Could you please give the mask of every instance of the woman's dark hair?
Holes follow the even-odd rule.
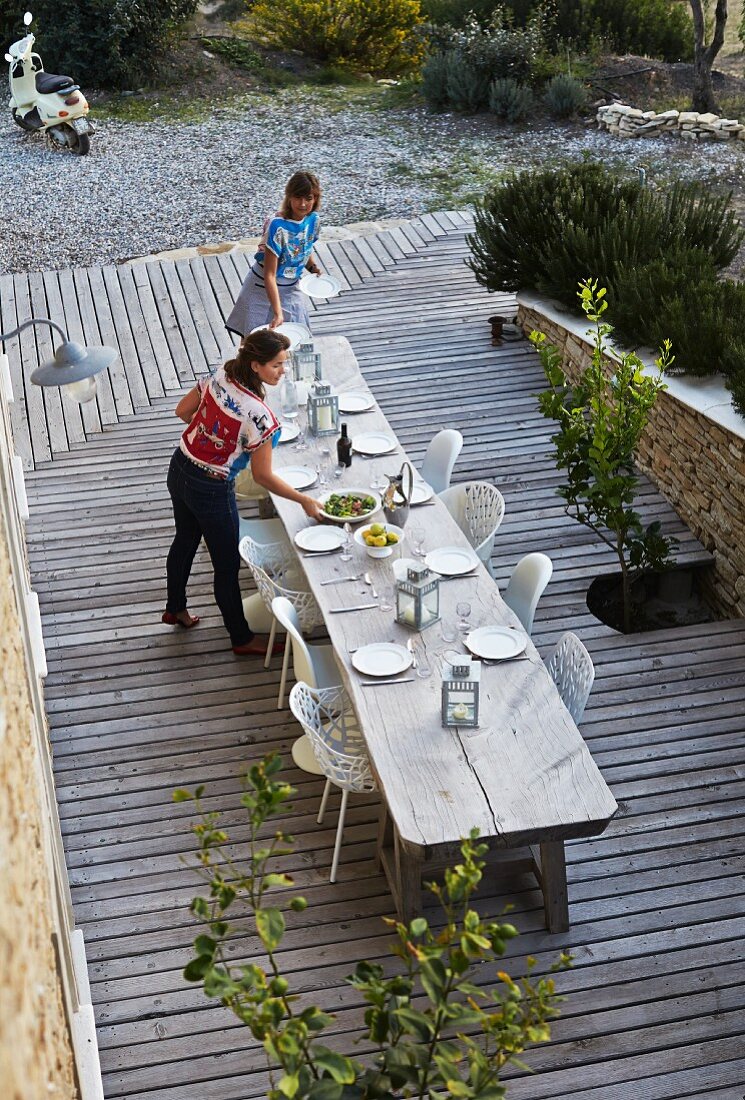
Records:
[[[320,207],[321,199],[321,188],[318,178],[314,173],[307,171],[297,171],[288,181],[280,211],[281,216],[285,218],[291,218],[292,214],[289,200],[294,197],[313,198],[313,212]]]
[[[226,378],[231,382],[235,382],[256,394],[261,400],[265,397],[264,385],[252,366],[254,362],[264,365],[274,359],[283,350],[289,349],[290,341],[288,337],[271,329],[260,329],[245,336],[235,358],[226,362],[224,367]]]

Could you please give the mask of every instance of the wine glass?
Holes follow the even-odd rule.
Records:
[[[318,478],[318,482],[319,486],[324,487],[329,484],[328,469],[326,463],[322,461],[319,461],[316,466],[316,470]]]
[[[340,556],[341,560],[347,562],[351,560],[353,556],[353,537],[351,524],[349,522],[345,522],[343,528],[345,535],[345,539]]]
[[[459,617],[458,624],[458,628],[461,634],[466,635],[469,631],[470,627],[471,605],[467,602],[463,601],[456,604],[456,613]]]
[[[337,463],[334,467],[333,475],[335,479],[339,480],[343,475],[346,468],[343,463]]]
[[[413,550],[416,556],[420,558],[424,558],[424,550],[425,532],[423,528],[417,524],[409,528],[409,533],[411,537]]]
[[[374,461],[370,466],[370,478],[369,485],[371,489],[377,489],[378,485],[378,464]]]

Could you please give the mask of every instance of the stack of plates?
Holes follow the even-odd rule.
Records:
[[[338,527],[324,526],[304,527],[296,533],[294,540],[297,546],[308,552],[327,552],[339,549],[344,544],[346,537],[344,530]]]
[[[424,562],[431,570],[444,576],[460,576],[471,572],[478,566],[479,560],[477,556],[472,550],[463,547],[451,546],[430,551],[425,557]]]
[[[465,639],[466,646],[474,655],[489,660],[501,660],[513,658],[523,652],[527,645],[527,635],[509,627],[495,625],[481,627],[471,632]]]
[[[384,432],[374,431],[357,435],[352,439],[353,450],[361,455],[372,456],[385,455],[397,449],[397,442],[395,438]]]
[[[277,475],[294,489],[298,491],[303,491],[313,485],[317,479],[317,475],[315,471],[309,467],[301,466],[289,466],[280,468],[275,471]]]
[[[362,674],[374,677],[389,677],[397,675],[409,668],[412,662],[412,655],[408,649],[395,643],[384,642],[370,644],[360,647],[352,656],[352,666]]]

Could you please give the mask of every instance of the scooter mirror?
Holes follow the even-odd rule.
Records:
[[[5,56],[5,61],[9,63],[13,63],[14,59],[9,53],[7,53],[3,56]]]
[[[31,23],[33,18],[32,13],[27,11],[24,15],[24,25],[28,27]]]

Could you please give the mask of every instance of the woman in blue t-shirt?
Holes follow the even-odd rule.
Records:
[[[320,270],[313,257],[313,247],[319,235],[319,209],[321,197],[321,188],[317,177],[312,172],[300,171],[294,174],[287,183],[283,202],[278,215],[266,221],[258,250],[233,308],[226,322],[227,329],[243,337],[259,326],[276,327],[286,321],[295,321],[310,327],[306,296],[297,285],[305,270],[318,274]]]

